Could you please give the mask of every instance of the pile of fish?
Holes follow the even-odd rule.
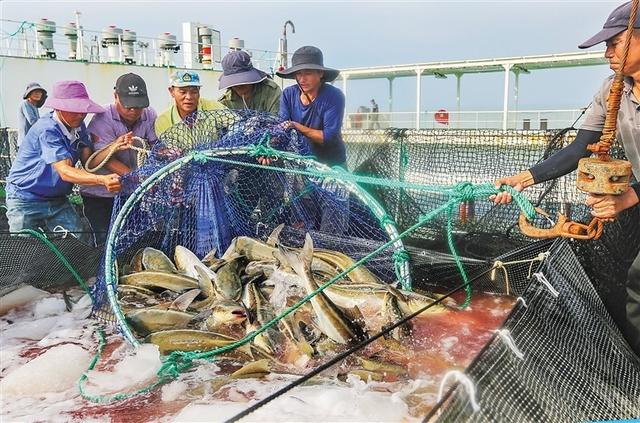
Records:
[[[213,251],[201,259],[185,247],[176,246],[173,261],[161,251],[148,247],[137,252],[129,264],[123,265],[117,289],[120,306],[130,327],[147,342],[158,345],[162,355],[176,351],[207,351],[228,345],[257,330],[285,310],[355,263],[351,258],[339,252],[314,248],[312,238],[307,233],[303,248],[293,248],[282,245],[278,240],[283,225],[275,229],[266,242],[248,237],[237,237],[219,259]],[[297,373],[339,351],[435,301],[436,296],[400,290],[384,283],[364,266],[359,266],[293,312],[243,346],[224,353],[217,358],[233,360],[245,365],[238,372],[249,376],[263,375],[270,372]],[[411,346],[411,324],[407,323],[390,332],[376,352],[357,358],[355,365],[363,377],[381,380],[390,373],[397,375],[403,373],[403,367],[390,363],[390,356],[402,357]],[[451,309],[452,304],[443,302],[429,308],[428,313],[440,313]]]

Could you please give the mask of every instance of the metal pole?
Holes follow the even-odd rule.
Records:
[[[457,116],[456,122],[456,126],[459,130],[460,126],[460,121],[461,115],[460,117],[461,109],[461,80],[462,74],[456,73],[456,85],[457,89],[456,94]]]
[[[416,105],[415,128],[420,130],[420,126],[421,92],[421,79],[422,69],[419,68],[415,70],[417,75],[416,84]]]
[[[502,127],[503,131],[507,131],[508,115],[509,91],[509,86],[510,70],[512,66],[511,64],[502,64],[505,71],[504,75],[503,110],[503,118]]]
[[[389,118],[389,123],[388,121],[389,126],[393,126],[393,95],[393,77],[389,77],[388,79],[389,85],[388,96]]]
[[[80,18],[81,12],[75,10],[76,24],[77,37],[76,46],[76,60],[83,61],[84,59],[83,31],[80,25]]]
[[[515,77],[514,90],[514,123],[516,130],[518,126],[518,112],[519,90],[519,80],[520,70],[516,68],[514,70]]]

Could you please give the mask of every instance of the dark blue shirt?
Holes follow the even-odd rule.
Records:
[[[30,129],[19,148],[17,156],[12,165],[7,181],[7,197],[12,198],[40,201],[63,197],[71,193],[73,184],[62,180],[59,174],[53,167],[55,163],[69,158],[74,166],[79,158],[81,150],[85,147],[93,148],[84,124],[77,130],[70,131],[54,117],[53,112],[39,119]]]
[[[345,105],[345,98],[341,90],[329,84],[324,83],[321,87],[315,100],[305,107],[300,100],[301,90],[297,84],[284,89],[281,99],[279,115],[282,120],[288,120],[296,122],[310,128],[323,131],[323,144],[317,144],[306,137],[302,136],[319,162],[332,166],[337,165],[343,165],[346,161],[345,147],[341,132]]]

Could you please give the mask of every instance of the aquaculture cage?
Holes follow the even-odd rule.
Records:
[[[133,344],[143,340],[132,332],[118,305],[118,282],[141,247],[154,247],[172,258],[177,245],[184,246],[201,258],[214,250],[219,258],[239,235],[266,241],[274,228],[285,225],[278,242],[291,247],[301,247],[308,232],[316,247],[342,252],[371,271],[380,280],[416,290],[427,290],[454,297],[459,307],[467,303],[473,308],[475,295],[485,292],[518,297],[509,317],[465,370],[442,377],[440,393],[430,391],[413,399],[430,404],[419,417],[429,421],[577,421],[636,417],[640,415],[640,363],[620,334],[626,270],[640,247],[640,207],[629,210],[607,226],[598,241],[533,242],[520,233],[515,222],[535,204],[552,214],[558,210],[578,221],[588,221],[590,212],[582,204],[585,196],[576,190],[573,175],[525,190],[518,203],[497,206],[486,200],[496,178],[517,172],[551,155],[572,140],[576,131],[400,130],[346,131],[347,169],[329,168],[316,162],[294,132],[284,129],[276,118],[262,114],[239,111],[200,112],[196,120],[179,125],[162,134],[143,167],[123,178],[123,191],[116,201],[109,238],[93,292],[97,318],[117,325]],[[2,284],[11,284],[16,280],[32,283],[48,277],[19,261],[40,259],[38,270],[49,266],[64,273],[67,269],[47,247],[41,251],[30,245],[43,241],[6,235],[0,253],[8,259]],[[76,246],[78,240],[47,234],[83,278],[93,275],[95,248]],[[173,356],[168,369],[180,368],[182,356]],[[276,398],[277,394],[252,405],[253,409]],[[272,159],[269,165],[260,164],[263,157]],[[26,253],[15,258],[21,247]]]

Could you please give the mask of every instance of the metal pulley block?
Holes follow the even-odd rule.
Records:
[[[630,184],[632,169],[631,163],[623,160],[604,160],[590,157],[579,160],[576,186],[579,190],[593,194],[604,194],[619,195],[626,191]]]

